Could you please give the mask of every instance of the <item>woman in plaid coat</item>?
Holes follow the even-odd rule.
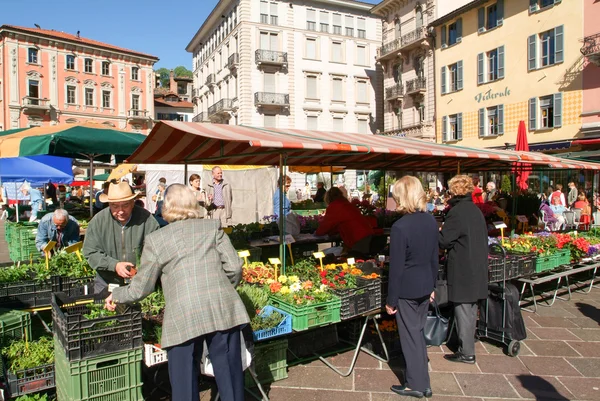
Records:
[[[244,380],[241,355],[240,330],[250,322],[245,307],[235,289],[241,280],[242,262],[227,236],[220,228],[220,220],[202,220],[203,213],[194,195],[183,184],[173,184],[165,191],[162,215],[169,225],[147,236],[138,272],[129,286],[116,288],[106,301],[106,309],[114,309],[116,303],[131,303],[139,301],[154,291],[156,283],[161,278],[166,303],[162,335],[162,346],[167,350],[173,401],[199,401],[198,376],[199,359],[202,355],[203,342],[206,341],[221,399],[225,401],[244,401]]]

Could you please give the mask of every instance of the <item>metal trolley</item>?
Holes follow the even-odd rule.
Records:
[[[509,328],[507,322],[507,310],[506,281],[519,273],[511,269],[517,269],[517,263],[509,262],[506,251],[500,244],[491,244],[489,251],[492,258],[489,262],[489,273],[488,298],[480,303],[480,314],[476,333],[478,338],[485,338],[503,344],[507,347],[507,354],[512,357],[516,357],[520,353],[521,344],[520,340],[513,339],[513,333]],[[502,310],[500,327],[495,327],[490,325],[490,297],[494,297],[501,300],[501,306]]]

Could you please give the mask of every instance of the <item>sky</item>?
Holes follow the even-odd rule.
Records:
[[[187,1],[147,0],[0,0],[0,25],[6,24],[33,28],[36,23],[44,29],[51,29],[75,34],[80,31],[81,36],[156,56],[160,59],[154,69],[165,67],[171,69],[181,65],[191,70],[192,64],[192,55],[185,48],[219,0],[195,0]],[[378,0],[362,0],[368,3],[377,4]]]

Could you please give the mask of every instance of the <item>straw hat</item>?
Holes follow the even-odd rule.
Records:
[[[126,182],[122,182],[117,184],[110,184],[107,194],[102,193],[99,197],[100,202],[104,203],[111,202],[122,202],[134,199],[138,194],[133,193],[131,187]]]

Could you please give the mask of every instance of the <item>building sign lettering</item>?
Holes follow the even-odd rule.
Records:
[[[481,92],[475,96],[475,100],[479,103],[482,101],[485,101],[495,99],[501,97],[509,96],[510,94],[510,90],[507,86],[503,92],[494,92],[490,89],[485,92]]]

